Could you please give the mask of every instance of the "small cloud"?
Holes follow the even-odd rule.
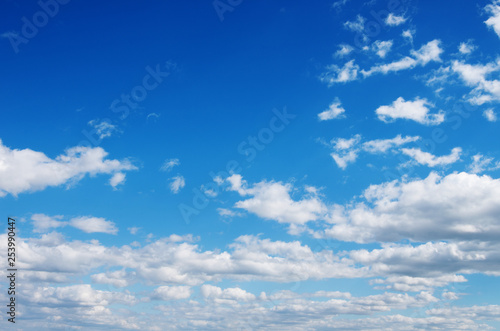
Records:
[[[364,27],[366,19],[360,15],[358,15],[355,21],[348,21],[344,23],[344,27],[349,30],[355,32],[362,32],[364,29]]]
[[[388,40],[390,41],[375,41],[372,45],[371,49],[381,58],[385,58],[385,57],[390,51],[393,45],[393,40]]]
[[[354,49],[352,46],[345,44],[341,44],[340,46],[339,44],[339,49],[334,55],[337,57],[342,58],[350,54]]]
[[[185,187],[185,180],[183,176],[177,176],[172,178],[171,177],[171,182],[169,186],[171,191],[175,194],[179,193],[181,189]]]
[[[403,119],[412,120],[425,125],[438,125],[444,121],[444,112],[441,111],[437,113],[431,114],[428,107],[433,105],[425,99],[421,99],[417,98],[412,101],[406,101],[401,97],[400,97],[390,105],[381,106],[376,109],[376,114],[381,121],[388,123],[398,119]]]
[[[241,213],[236,212],[232,210],[224,208],[218,208],[217,211],[221,217],[237,217],[241,216]]]
[[[472,42],[472,40],[470,40],[466,42],[462,42],[459,46],[458,49],[460,53],[465,55],[468,54],[472,53],[476,48],[476,47]]]
[[[341,118],[345,117],[344,112],[345,114],[345,109],[341,106],[341,102],[337,97],[330,105],[328,109],[318,114],[318,117],[320,121],[322,121],[334,119]]]
[[[407,20],[407,18],[400,16],[395,15],[392,13],[390,13],[387,17],[385,21],[386,24],[390,26],[397,26],[402,24],[406,22]]]
[[[165,160],[163,164],[160,169],[162,171],[163,171],[167,172],[171,170],[176,166],[180,165],[180,163],[179,159],[175,158],[173,159],[169,159]]]
[[[116,173],[111,177],[109,182],[110,184],[115,190],[118,185],[124,184],[125,180],[126,180],[126,176],[124,173],[120,172]]]
[[[112,132],[118,131],[116,126],[112,124],[105,120],[100,122],[97,120],[92,120],[88,122],[88,126],[89,125],[94,128],[95,132],[99,137],[101,139],[105,139],[103,138],[109,137],[114,133]]]
[[[500,162],[498,162],[494,163],[494,159],[493,158],[485,157],[485,156],[481,154],[477,154],[472,157],[472,163],[469,167],[469,171],[474,174],[478,174],[483,172],[485,171],[489,171],[496,170],[500,168]]]
[[[489,121],[492,122],[496,122],[497,120],[497,115],[492,108],[488,109],[483,112],[483,116]]]
[[[113,222],[107,221],[103,218],[93,217],[88,217],[80,217],[74,218],[70,220],[69,225],[79,229],[87,233],[104,233],[116,235],[118,230]]]
[[[42,233],[47,231],[52,228],[54,228],[63,227],[67,225],[67,222],[61,221],[60,221],[63,217],[62,215],[58,215],[54,216],[51,217],[44,214],[33,214],[31,218],[33,222],[34,229],[33,232],[38,233]]]
[[[142,228],[138,227],[131,227],[126,229],[133,235],[137,234],[137,232]]]

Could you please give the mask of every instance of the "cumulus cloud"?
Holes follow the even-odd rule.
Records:
[[[496,122],[497,120],[497,115],[492,108],[488,109],[483,112],[483,116],[489,121],[492,122]]]
[[[154,290],[153,294],[152,299],[167,301],[174,300],[186,299],[190,297],[192,293],[191,286],[160,286]]]
[[[468,40],[470,41],[460,43],[460,44],[458,48],[460,53],[465,55],[470,54],[476,49],[476,47],[473,43],[472,40]]]
[[[437,113],[431,114],[429,108],[433,106],[427,99],[423,99],[417,98],[412,101],[406,101],[403,97],[399,97],[390,105],[381,106],[375,110],[379,119],[387,123],[399,119],[405,119],[412,120],[425,125],[437,125],[443,122],[445,118],[444,112],[441,111]]]
[[[385,153],[390,150],[396,147],[413,142],[417,141],[421,138],[417,136],[408,136],[402,137],[401,135],[397,135],[397,136],[391,139],[379,139],[368,141],[363,144],[363,149],[368,152],[373,153]]]
[[[326,210],[326,208],[319,198],[313,195],[307,198],[296,201],[291,198],[290,193],[292,190],[292,185],[287,183],[269,181],[263,181],[250,186],[242,178],[240,174],[235,174],[226,179],[231,185],[229,189],[237,192],[242,196],[251,196],[248,199],[239,201],[233,206],[251,212],[262,218],[274,220],[280,223],[294,224],[298,225],[308,223],[306,222],[317,220]]]
[[[337,98],[330,104],[328,109],[318,114],[318,117],[320,121],[322,121],[334,119],[341,118],[345,117],[344,112],[345,114],[345,110],[341,105],[341,101]]]
[[[460,61],[452,61],[451,70],[459,76],[467,86],[469,86],[473,88],[468,99],[471,104],[481,105],[485,103],[500,100],[500,80],[496,79],[491,79],[491,75],[496,72],[500,71],[500,58],[495,62],[488,63],[484,65],[482,64],[471,65]]]
[[[492,0],[492,3],[486,6],[485,9],[490,16],[484,23],[490,28],[494,30],[496,34],[500,37],[500,1],[498,0]]]
[[[44,153],[26,149],[21,150],[8,148],[0,141],[0,197],[10,194],[16,196],[20,193],[38,191],[50,186],[59,186],[65,184],[70,184],[78,182],[87,175],[94,176],[98,174],[115,174],[127,170],[133,170],[138,169],[127,160],[111,160],[105,159],[109,154],[99,147],[94,148],[86,147],[74,147],[66,150],[65,154],[60,155],[53,159],[47,157]]]
[[[444,177],[431,173],[427,178],[410,181],[394,181],[376,185],[371,185],[363,194],[364,200],[350,207],[337,207],[338,212],[330,220],[335,226],[325,230],[326,235],[340,240],[360,242],[396,242],[403,239],[408,239],[419,242],[425,242],[433,240],[472,240],[497,241],[500,234],[500,226],[496,220],[500,210],[500,180],[485,176],[480,176],[463,172],[448,175]]]
[[[460,147],[452,148],[451,154],[443,156],[437,157],[427,152],[423,152],[422,150],[414,148],[409,149],[405,148],[402,149],[402,153],[411,157],[418,163],[422,165],[426,165],[430,167],[443,166],[451,164],[457,162],[460,158],[462,150]]]
[[[33,232],[42,233],[42,232],[46,232],[51,229],[54,228],[63,227],[67,225],[67,222],[62,221],[60,220],[64,217],[62,215],[58,215],[54,216],[51,217],[43,214],[33,214],[31,218],[33,225],[34,229]]]
[[[371,49],[381,58],[385,58],[387,54],[388,53],[389,53],[393,45],[393,40],[388,40],[390,41],[376,41],[372,44]]]

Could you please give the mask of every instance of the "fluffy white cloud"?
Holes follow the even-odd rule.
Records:
[[[483,116],[489,121],[492,122],[496,122],[497,120],[497,115],[492,108],[488,109],[483,112]]]
[[[0,197],[10,194],[16,196],[20,193],[25,192],[30,192],[42,190],[49,186],[58,186],[77,182],[87,175],[94,176],[98,174],[114,174],[126,170],[133,170],[138,169],[127,160],[105,160],[108,153],[99,147],[94,148],[84,147],[74,147],[66,150],[65,154],[57,156],[54,160],[44,154],[30,149],[17,150],[19,149],[11,149],[3,144],[0,139]]]
[[[464,173],[454,173],[444,177],[431,173],[427,178],[408,182],[393,181],[378,185],[372,185],[364,192],[363,196],[366,202],[361,202],[349,207],[337,207],[338,212],[332,216],[330,222],[334,224],[331,228],[325,230],[326,235],[340,240],[360,242],[395,242],[405,239],[422,242],[433,240],[472,240],[497,241],[500,236],[500,226],[496,220],[500,212],[500,180],[486,176]]]
[[[331,86],[336,83],[345,83],[351,81],[356,80],[358,76],[359,66],[354,63],[354,60],[352,60],[346,63],[345,63],[343,67],[338,66],[333,64],[326,67],[326,72],[322,73],[319,78],[321,81]]]
[[[112,187],[115,188],[119,185],[124,184],[125,180],[126,180],[126,176],[125,174],[121,172],[117,172],[110,178],[110,182],[109,182]]]
[[[169,186],[171,191],[175,194],[179,193],[181,189],[185,187],[185,181],[184,177],[179,175],[171,178],[171,182]]]
[[[402,24],[406,22],[407,18],[406,18],[403,16],[399,16],[392,14],[394,13],[389,13],[385,20],[385,23],[390,26],[397,26]]]
[[[344,112],[345,114],[345,110],[341,105],[341,101],[337,98],[330,104],[328,109],[318,114],[318,117],[320,121],[322,121],[345,117]]]
[[[488,27],[493,29],[500,38],[500,1],[498,0],[492,0],[492,3],[486,6],[485,9],[490,15],[490,17],[484,22]]]
[[[500,71],[500,59],[497,59],[497,61],[483,65],[482,64],[472,65],[458,61],[454,61],[451,66],[452,71],[457,74],[464,82],[468,86],[473,88],[470,94],[469,101],[470,103],[480,105],[489,102],[500,100],[500,80],[496,79],[489,79],[493,72],[494,73]]]
[[[331,156],[339,168],[343,169],[344,170],[346,169],[348,165],[355,162],[358,156],[358,151],[356,150],[351,150],[341,154],[335,153],[331,153]]]
[[[290,193],[292,189],[291,184],[285,184],[281,182],[270,182],[264,181],[257,183],[249,187],[239,174],[235,174],[226,179],[231,185],[230,190],[236,191],[242,196],[252,196],[246,200],[238,201],[234,207],[243,209],[255,214],[261,218],[275,220],[281,223],[295,224],[298,225],[308,223],[306,222],[317,220],[326,211],[326,207],[317,196],[313,195],[307,198],[297,201],[292,200]]]
[[[371,49],[381,58],[385,58],[385,57],[390,51],[393,45],[393,40],[388,40],[390,41],[376,41],[372,44]]]
[[[435,288],[447,286],[451,283],[464,283],[467,281],[465,276],[450,274],[433,277],[427,277],[395,276],[391,276],[384,279],[375,279],[369,282],[377,289],[392,290],[404,292],[412,292],[433,291]]]
[[[473,43],[472,40],[469,40],[469,41],[461,43],[458,48],[460,53],[465,55],[470,54],[476,49],[476,47]]]
[[[462,150],[460,147],[452,148],[451,154],[443,156],[437,157],[427,152],[423,152],[422,150],[414,148],[409,149],[405,148],[402,149],[402,153],[411,157],[418,163],[422,165],[426,165],[430,167],[443,166],[451,164],[457,162],[460,158]]]
[[[256,299],[255,295],[248,292],[239,288],[230,288],[222,289],[218,287],[211,285],[206,284],[201,287],[200,291],[203,297],[207,300],[212,301],[218,304],[237,304],[240,302],[244,302],[253,301]]]
[[[390,105],[381,106],[375,110],[379,119],[387,123],[397,119],[409,119],[425,125],[438,125],[444,121],[444,112],[441,111],[435,114],[431,114],[428,106],[433,106],[430,102],[425,99],[421,99],[417,98],[412,101],[405,101],[404,98],[400,97]]]
[[[190,297],[192,293],[191,286],[160,286],[153,291],[152,299],[167,301],[171,300],[175,300],[186,299]]]
[[[107,221],[103,218],[94,217],[90,217],[86,216],[87,217],[79,217],[71,219],[69,222],[70,225],[83,231],[87,233],[98,233],[117,234],[118,230],[113,222]]]

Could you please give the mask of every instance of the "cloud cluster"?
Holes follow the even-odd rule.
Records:
[[[129,160],[112,160],[106,159],[108,153],[99,147],[94,148],[86,147],[74,147],[66,150],[65,154],[60,155],[53,159],[50,158],[43,153],[27,149],[20,150],[7,147],[0,141],[0,197],[10,194],[16,196],[21,193],[26,192],[30,192],[42,190],[50,186],[59,186],[65,184],[73,184],[79,181],[87,175],[94,176],[98,174],[108,174],[115,175],[120,172],[123,177],[119,180],[113,176],[111,184],[115,186],[124,181],[125,175],[123,171],[135,170],[137,169]]]

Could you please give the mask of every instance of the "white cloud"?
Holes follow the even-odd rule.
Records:
[[[413,148],[410,149],[406,148],[402,148],[402,153],[414,159],[418,163],[422,165],[426,165],[430,167],[443,166],[451,164],[457,162],[460,158],[462,150],[460,147],[452,148],[451,154],[443,156],[437,157],[427,152],[424,152],[419,149]]]
[[[399,16],[392,14],[394,13],[389,13],[385,20],[385,23],[390,26],[397,26],[402,24],[406,22],[407,20],[408,19],[403,16]]]
[[[99,147],[94,148],[84,147],[74,147],[66,150],[65,154],[57,156],[54,160],[44,154],[30,149],[17,150],[6,147],[0,139],[0,197],[9,194],[16,196],[20,193],[38,191],[50,186],[59,186],[68,183],[76,183],[88,174],[92,176],[99,174],[114,174],[126,170],[133,170],[138,169],[127,160],[105,160],[108,153]]]
[[[333,64],[326,67],[327,71],[320,75],[320,80],[325,83],[326,83],[330,86],[336,83],[344,83],[356,80],[358,75],[359,67],[358,65],[354,64],[354,59],[344,64],[342,68]]]
[[[175,194],[179,193],[181,189],[185,187],[185,180],[183,176],[176,176],[171,178],[171,182],[169,186],[171,191]]]
[[[364,25],[366,21],[366,19],[360,15],[358,15],[355,21],[348,21],[344,23],[344,27],[349,30],[355,32],[362,32],[364,29]]]
[[[425,99],[421,99],[417,98],[413,101],[405,101],[401,96],[390,105],[386,106],[381,106],[375,110],[379,119],[387,123],[397,119],[406,119],[413,120],[421,124],[428,125],[438,125],[444,121],[444,114],[441,110],[439,113],[431,114],[430,115],[428,106],[433,106],[430,102]]]
[[[93,217],[89,217],[83,216],[85,217],[79,217],[71,219],[69,222],[70,225],[83,231],[87,233],[98,233],[117,234],[118,230],[113,222],[107,221],[103,218]]]
[[[480,173],[486,171],[490,171],[495,170],[500,168],[500,162],[493,163],[494,159],[492,158],[485,157],[485,156],[481,154],[477,154],[472,157],[473,162],[472,163],[469,167],[470,172],[475,174]]]
[[[232,217],[241,216],[241,214],[229,209],[223,208],[217,208],[217,211],[220,216],[225,217]]]
[[[342,58],[350,54],[354,49],[353,47],[347,44],[341,44],[340,46],[339,44],[339,49],[334,55],[337,57]]]
[[[469,40],[469,41],[461,43],[458,48],[460,53],[465,55],[470,54],[476,49],[476,47],[473,43],[472,40]]]
[[[497,120],[497,115],[491,107],[490,109],[488,109],[483,112],[483,116],[489,121],[492,122],[496,122]]]
[[[487,102],[498,101],[500,100],[500,81],[496,79],[487,79],[492,73],[500,71],[500,59],[497,59],[497,61],[483,65],[480,64],[474,65],[467,64],[459,61],[454,61],[451,67],[453,72],[457,73],[462,80],[469,86],[474,88],[473,89],[470,94],[469,101],[473,104],[481,105]]]
[[[126,175],[125,174],[121,172],[117,172],[111,177],[109,182],[112,187],[115,188],[119,185],[124,184],[126,179]]]
[[[441,62],[440,55],[443,51],[440,47],[440,40],[433,40],[424,45],[417,51],[413,50],[411,52],[412,57],[408,56],[394,62],[389,63],[375,66],[371,68],[368,71],[364,70],[360,70],[364,77],[367,77],[377,73],[386,74],[393,72],[397,72],[402,70],[411,69],[418,65],[423,66],[427,65],[430,61],[437,62]]]
[[[256,300],[256,296],[239,288],[230,288],[222,289],[218,287],[211,285],[206,284],[201,287],[200,291],[203,297],[207,300],[212,301],[218,304],[237,304],[241,302],[245,302],[252,301]]]
[[[413,43],[413,36],[415,33],[416,32],[409,29],[408,30],[404,30],[402,33],[402,37],[403,37],[409,40],[412,45]]]
[[[435,277],[425,277],[399,276],[391,276],[384,279],[375,279],[370,281],[370,284],[375,285],[375,289],[390,290],[405,292],[412,292],[433,291],[435,288],[448,286],[451,283],[462,283],[467,281],[466,278],[460,275],[447,274]]]
[[[33,222],[34,230],[32,231],[40,233],[45,232],[53,228],[63,227],[67,225],[67,222],[59,221],[64,217],[60,215],[52,216],[52,217],[42,214],[33,214],[31,218]]]
[[[393,45],[393,41],[392,40],[386,41],[379,41],[377,40],[372,44],[371,49],[381,58],[385,58],[385,57],[390,51]]]
[[[118,131],[116,126],[112,124],[107,121],[92,120],[88,122],[88,125],[92,127],[101,140],[105,138],[110,137],[114,133],[112,132]]]
[[[491,16],[484,22],[488,27],[493,29],[498,36],[500,37],[500,1],[498,0],[492,0],[492,3],[486,6],[485,9]]]
[[[179,166],[180,164],[180,163],[179,159],[175,158],[171,159],[166,159],[160,169],[161,171],[165,171],[167,172],[171,170],[176,166]]]
[[[333,158],[337,165],[337,166],[343,170],[345,170],[350,163],[354,163],[356,160],[358,156],[358,151],[356,150],[351,150],[347,152],[341,154],[335,153],[331,153],[331,157]]]
[[[152,299],[167,301],[171,300],[175,300],[186,299],[190,297],[192,293],[191,286],[160,286],[154,290],[153,294]]]
[[[345,114],[345,109],[341,106],[341,102],[337,97],[334,101],[330,104],[328,109],[318,114],[318,117],[320,121],[322,121],[334,119],[341,118],[345,117],[344,112]]]
[[[126,229],[130,231],[129,232],[133,235],[137,234],[137,232],[142,228],[138,227],[131,227]]]
[[[373,153],[384,153],[393,148],[399,146],[412,142],[415,142],[421,138],[417,136],[408,136],[402,137],[401,135],[397,135],[395,138],[389,139],[381,139],[373,140],[363,143],[363,149],[368,152]]]
[[[315,195],[295,202],[290,196],[292,189],[291,184],[285,184],[281,182],[272,182],[263,181],[255,184],[249,188],[245,180],[243,181],[241,175],[235,174],[226,179],[231,183],[230,190],[236,191],[242,196],[251,196],[249,199],[238,201],[234,206],[248,211],[255,214],[261,218],[275,220],[281,223],[294,224],[298,225],[319,219],[322,214],[327,210],[324,205]]]
[[[345,170],[348,165],[355,162],[361,151],[364,151],[372,154],[385,153],[394,148],[421,139],[417,136],[412,137],[408,136],[403,137],[400,135],[390,139],[378,139],[364,142],[359,146],[362,137],[358,134],[349,139],[340,138],[332,139],[330,143],[334,151],[331,155],[339,168]]]
[[[371,186],[364,192],[363,196],[366,202],[361,202],[352,207],[338,207],[338,213],[329,221],[335,224],[332,228],[325,230],[327,236],[342,240],[361,242],[379,241],[384,242],[396,242],[403,239],[424,242],[432,240],[469,240],[497,241],[500,236],[500,226],[496,220],[500,212],[500,180],[489,177],[465,173],[454,173],[444,177],[431,173],[427,178],[408,182],[395,181]]]

